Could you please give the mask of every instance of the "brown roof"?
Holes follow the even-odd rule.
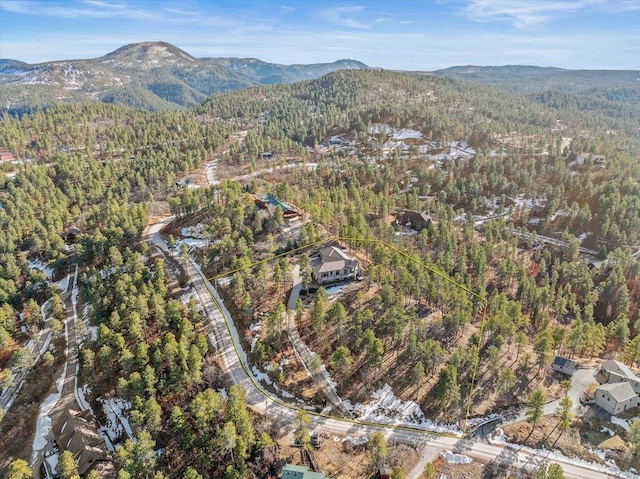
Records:
[[[99,462],[112,461],[109,455],[106,451],[106,446],[104,442],[93,425],[87,419],[88,414],[72,409],[66,409],[60,415],[58,420],[54,421],[53,431],[60,451],[69,450],[73,455],[78,465],[78,471],[80,475],[84,475]]]
[[[350,257],[340,249],[333,246],[320,249],[320,262],[316,265],[314,269],[316,273],[320,273],[332,271],[339,271],[349,266],[354,268],[358,265],[358,261]]]

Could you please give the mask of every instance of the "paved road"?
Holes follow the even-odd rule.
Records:
[[[535,239],[539,242],[550,244],[566,248],[567,248],[571,245],[567,242],[554,238],[537,234],[536,233]],[[513,228],[507,228],[507,232],[508,231],[515,236],[530,240],[533,234],[529,233],[521,232]],[[580,246],[578,246],[578,251],[581,253],[590,255],[594,256],[598,256],[599,252]]]
[[[226,370],[234,384],[241,384],[247,392],[248,405],[255,411],[266,415],[280,425],[280,433],[287,434],[293,431],[297,409],[294,405],[287,404],[269,393],[250,375],[245,354],[242,349],[232,320],[215,289],[192,260],[186,270],[207,311],[210,331],[215,337],[214,344],[220,354]],[[430,454],[456,450],[476,459],[501,465],[514,465],[535,468],[538,464],[548,460],[544,453],[531,452],[507,446],[476,441],[463,440],[457,437],[441,436],[407,427],[393,427],[343,418],[336,418],[310,412],[312,426],[318,431],[341,437],[350,436],[355,437],[369,435],[376,431],[383,431],[388,439],[412,444],[422,450],[428,449]],[[596,465],[579,465],[561,457],[553,458],[553,462],[558,463],[563,467],[566,477],[597,479],[622,476]],[[159,234],[164,222],[160,222],[147,230],[151,240],[164,251],[168,252],[166,245]],[[418,478],[422,470],[415,469],[410,477]]]

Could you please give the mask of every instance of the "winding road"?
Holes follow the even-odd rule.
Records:
[[[436,434],[411,427],[386,425],[328,416],[307,411],[311,418],[311,422],[316,431],[335,436],[367,436],[376,431],[383,431],[388,440],[411,444],[421,451],[421,462],[407,477],[416,479],[420,477],[425,463],[447,451],[458,452],[485,463],[490,463],[487,467],[502,468],[510,466],[534,471],[540,463],[551,462],[560,464],[567,478],[583,478],[596,479],[618,477],[639,477],[626,473],[622,473],[603,465],[583,463],[559,455],[553,451],[534,451],[508,444],[492,444],[478,440]],[[192,259],[187,265],[187,273],[207,313],[209,333],[212,345],[220,354],[227,373],[233,383],[242,385],[246,391],[249,406],[258,413],[267,415],[278,424],[283,435],[292,432],[298,410],[295,403],[290,404],[266,391],[252,375],[232,319],[217,292]],[[168,218],[146,229],[148,239],[165,254],[171,254],[160,234],[161,229],[173,219]]]

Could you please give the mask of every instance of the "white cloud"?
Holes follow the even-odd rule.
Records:
[[[185,4],[184,8],[180,8],[180,4],[161,2],[154,4],[152,8],[139,4],[115,1],[109,2],[98,0],[84,0],[74,3],[70,2],[62,3],[47,2],[31,0],[3,0],[0,4],[0,10],[26,15],[33,15],[57,18],[82,19],[117,19],[141,21],[158,24],[187,25],[222,27],[232,27],[243,23],[242,19],[216,15],[197,9],[195,4]]]
[[[559,16],[564,16],[584,9],[602,4],[604,0],[469,0],[463,9],[465,15],[477,22],[508,21],[519,27],[524,27],[545,22]]]
[[[367,29],[371,27],[371,24],[355,18],[355,15],[365,10],[364,6],[347,5],[342,6],[332,7],[325,10],[320,13],[321,16],[330,22],[341,26],[359,29]]]

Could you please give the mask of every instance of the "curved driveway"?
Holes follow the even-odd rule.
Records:
[[[440,435],[410,427],[382,425],[343,418],[331,417],[307,411],[311,417],[312,425],[318,431],[339,436],[358,436],[369,435],[376,431],[383,431],[388,439],[411,444],[422,450],[423,458],[429,458],[442,452],[455,450],[473,458],[490,463],[497,467],[510,466],[534,470],[539,464],[547,461],[561,464],[567,478],[583,478],[596,479],[618,477],[638,477],[621,474],[602,465],[590,464],[577,464],[573,461],[565,458],[552,457],[553,451],[548,451],[544,454],[526,451],[511,445],[506,446],[448,436]],[[241,384],[246,391],[249,406],[255,411],[268,416],[292,431],[294,426],[297,407],[293,404],[288,404],[266,391],[250,373],[245,353],[242,349],[233,321],[215,289],[210,283],[195,262],[191,260],[187,266],[187,272],[208,316],[209,326],[209,334],[216,337],[212,344],[221,355],[226,371],[234,384]],[[168,218],[147,229],[147,233],[155,245],[166,253],[170,253],[159,232],[172,218]],[[421,464],[408,476],[417,479],[422,473]]]

